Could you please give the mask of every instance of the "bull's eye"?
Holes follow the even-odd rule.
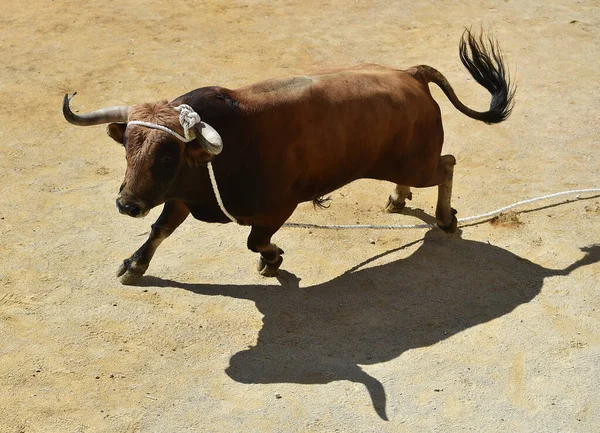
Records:
[[[160,161],[162,165],[169,165],[173,163],[173,158],[169,156],[163,156]]]

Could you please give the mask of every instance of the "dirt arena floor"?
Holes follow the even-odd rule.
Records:
[[[490,127],[459,114],[435,85],[431,88],[442,109],[446,134],[445,152],[457,156],[453,203],[461,218],[492,210],[520,200],[571,189],[600,187],[600,71],[600,14],[597,0],[515,1],[251,1],[1,0],[0,17],[0,432],[247,432],[598,431],[600,415],[600,195],[584,194],[531,204],[497,220],[468,225],[450,237],[438,229],[333,231],[283,228],[273,240],[287,251],[279,277],[267,280],[255,272],[255,254],[246,249],[247,227],[205,224],[190,218],[161,246],[139,286],[122,286],[114,275],[119,264],[142,244],[160,208],[142,220],[120,216],[113,205],[125,170],[124,150],[107,137],[103,126],[80,128],[65,123],[60,111],[64,92],[79,92],[72,104],[80,113],[107,106],[173,98],[193,88],[216,84],[233,88],[268,78],[369,61],[401,68],[428,63],[444,73],[466,105],[485,111],[490,95],[472,80],[458,59],[458,41],[465,26],[489,29],[499,38],[519,87],[513,116],[505,123]],[[405,216],[382,213],[393,185],[364,179],[334,192],[329,210],[316,210],[303,203],[291,218],[292,222],[407,224],[433,221],[436,189],[415,190]]]

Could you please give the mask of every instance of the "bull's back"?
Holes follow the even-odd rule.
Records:
[[[282,189],[292,189],[302,195],[302,200],[308,200],[318,195],[324,194],[358,178],[368,177],[392,180],[389,174],[416,152],[421,144],[414,139],[421,124],[435,124],[440,110],[430,94],[427,86],[416,79],[409,73],[375,65],[363,65],[354,68],[331,70],[311,75],[263,82],[233,91],[242,111],[252,118],[253,131],[256,141],[253,147],[261,172],[266,174],[268,183],[278,182]]]

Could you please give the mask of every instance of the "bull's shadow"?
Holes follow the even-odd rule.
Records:
[[[226,373],[237,382],[258,384],[281,383],[320,384],[340,380],[347,380],[364,384],[370,394],[374,408],[381,418],[386,419],[386,396],[382,384],[362,370],[359,365],[376,364],[394,359],[407,350],[431,345],[468,328],[507,314],[520,305],[528,302],[541,292],[544,277],[566,275],[578,267],[600,261],[600,246],[584,248],[585,256],[562,271],[547,269],[498,247],[485,243],[461,239],[459,233],[449,237],[435,228],[426,234],[420,247],[410,257],[383,265],[361,269],[357,267],[326,283],[299,289],[297,278],[282,270],[279,285],[273,287],[185,284],[146,276],[143,284],[180,287],[200,294],[229,296],[253,300],[264,317],[256,346],[232,355]]]

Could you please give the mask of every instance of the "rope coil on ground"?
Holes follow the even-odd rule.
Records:
[[[396,225],[357,224],[351,225],[332,225],[305,223],[285,223],[283,227],[298,228],[329,229],[334,229],[338,230],[345,229],[381,229],[385,230],[400,229],[407,229],[428,228],[435,227],[437,224],[428,224]],[[582,189],[565,191],[520,201],[493,211],[468,217],[458,219],[459,224],[472,221],[491,217],[516,207],[534,202],[561,196],[574,194],[593,193],[593,192],[600,193],[600,188],[590,188],[586,189]]]

